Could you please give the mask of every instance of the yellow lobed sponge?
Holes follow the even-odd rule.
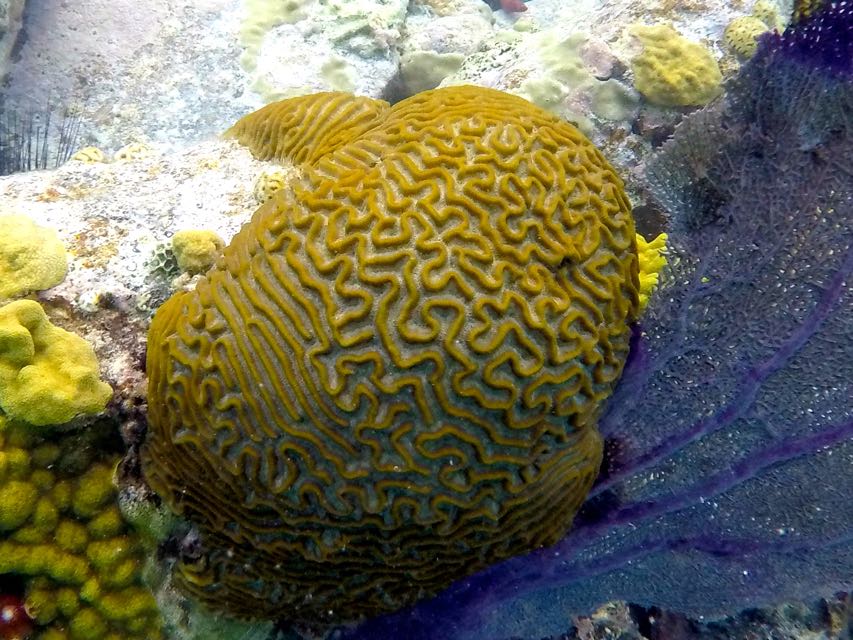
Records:
[[[38,426],[65,423],[78,414],[96,414],[103,410],[112,393],[110,386],[100,380],[98,362],[92,346],[82,338],[51,324],[41,306],[35,301],[19,300],[0,307],[0,409],[10,417]]]
[[[707,104],[721,92],[722,75],[715,59],[707,48],[684,37],[669,25],[635,25],[629,28],[629,33],[639,39],[643,46],[643,51],[632,60],[635,88],[652,103],[664,106],[695,106]]]
[[[57,285],[64,279],[67,271],[67,259],[65,249],[56,232],[52,229],[40,226],[28,217],[19,215],[2,215],[0,219],[0,299],[16,297],[29,291],[46,289]]]

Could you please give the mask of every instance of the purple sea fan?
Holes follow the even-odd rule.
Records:
[[[790,32],[764,41],[725,99],[689,117],[646,168],[650,192],[672,214],[671,255],[664,281],[636,332],[631,358],[599,426],[609,444],[607,464],[572,532],[559,545],[502,563],[453,586],[442,595],[411,610],[368,622],[340,638],[532,639],[564,632],[572,614],[584,613],[609,600],[618,599],[680,611],[692,616],[723,616],[754,606],[853,589],[853,277],[853,79],[835,62],[852,58],[853,15],[847,2],[837,2]]]

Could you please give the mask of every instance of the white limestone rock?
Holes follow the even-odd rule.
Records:
[[[95,145],[111,152],[136,140],[177,147],[218,134],[243,115],[263,103],[248,91],[248,76],[239,65],[240,0],[73,0],[40,0],[28,8],[24,28],[27,36],[11,69],[4,99],[23,110],[42,110],[49,102],[59,108],[71,105],[81,108],[81,146]]]
[[[492,35],[494,18],[487,5],[481,0],[455,0],[453,4],[432,0],[431,4],[411,5],[403,38],[400,44],[400,75],[403,94],[407,96],[436,87],[446,78],[458,70],[466,56],[475,52],[482,42]]]
[[[397,73],[397,46],[406,17],[407,2],[402,0],[285,0],[281,3],[264,0],[245,0],[241,41],[245,49],[240,62],[250,75],[251,89],[266,102],[290,96],[322,91],[337,90],[375,97],[380,97]]]
[[[396,44],[406,17],[407,0],[103,0],[39,0],[27,14],[26,37],[18,59],[11,67],[4,100],[26,111],[43,109],[49,99],[56,107],[80,106],[81,146],[95,145],[111,152],[130,142],[141,141],[176,148],[218,135],[242,116],[279,97],[337,88],[378,97],[398,72]]]
[[[55,170],[36,171],[0,177],[0,213],[24,214],[40,225],[56,229],[69,254],[69,270],[62,283],[39,294],[39,298],[83,314],[95,312],[102,297],[108,295],[134,317],[144,319],[170,293],[174,284],[166,275],[152,272],[150,262],[160,246],[169,244],[175,231],[191,229],[207,229],[215,232],[227,242],[258,208],[253,189],[257,175],[269,164],[256,161],[247,150],[234,141],[217,140],[202,143],[178,152],[164,152],[155,146],[146,154],[127,161],[93,162],[70,161]]]

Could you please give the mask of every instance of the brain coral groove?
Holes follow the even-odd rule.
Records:
[[[621,372],[638,303],[637,258],[633,222],[621,182],[599,152],[572,126],[518,98],[478,87],[456,87],[425,92],[395,105],[344,94],[323,94],[278,102],[244,118],[228,132],[261,157],[300,162],[303,175],[260,207],[193,292],[175,294],[157,313],[150,328],[148,357],[150,432],[142,454],[149,483],[173,509],[197,525],[206,552],[199,560],[178,563],[176,577],[189,591],[212,606],[245,617],[277,617],[305,623],[352,620],[401,607],[499,559],[556,541],[565,533],[597,474],[603,448],[595,420]]]

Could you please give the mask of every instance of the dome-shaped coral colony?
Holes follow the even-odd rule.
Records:
[[[176,294],[158,311],[150,329],[148,353],[150,432],[143,454],[147,479],[168,504],[198,527],[204,550],[200,560],[178,564],[176,579],[205,603],[241,616],[281,618],[309,623],[350,620],[399,608],[493,562],[558,540],[568,529],[599,468],[603,445],[596,429],[597,412],[620,375],[638,302],[637,258],[633,222],[621,182],[596,148],[572,126],[516,97],[481,88],[455,87],[421,93],[396,105],[334,92],[275,103],[241,120],[230,132],[260,157],[302,164],[302,176],[263,205],[193,292]]]

